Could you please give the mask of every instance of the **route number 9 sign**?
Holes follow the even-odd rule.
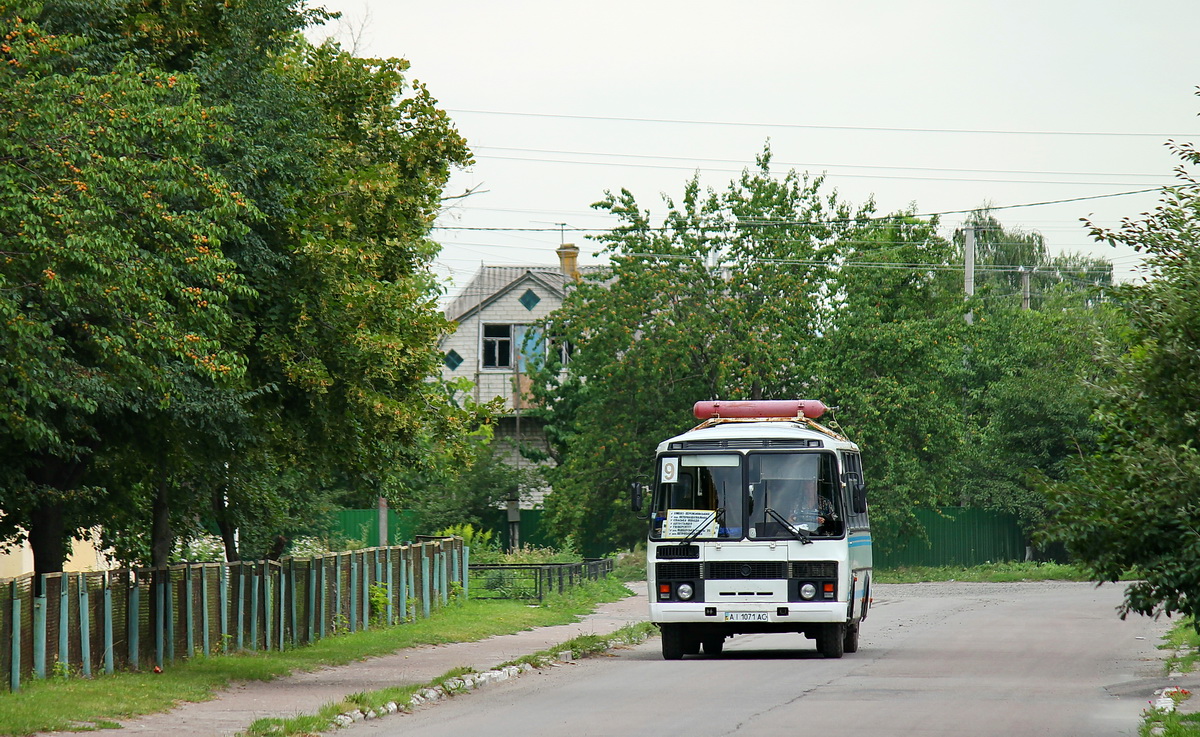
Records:
[[[660,483],[677,483],[679,475],[679,458],[675,457],[663,457],[661,464]]]

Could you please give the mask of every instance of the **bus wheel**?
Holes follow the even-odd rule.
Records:
[[[854,653],[858,651],[860,626],[859,623],[853,623],[846,626],[845,635],[843,641],[843,649],[845,653]]]
[[[684,633],[682,627],[678,625],[667,624],[663,624],[659,626],[661,631],[662,655],[665,660],[678,660],[682,658],[684,654]]]
[[[818,649],[825,658],[839,658],[843,656],[846,633],[846,624],[825,624],[818,635],[817,640]]]
[[[708,655],[713,656],[720,655],[723,649],[724,636],[720,635],[706,637],[702,640],[704,653]]]

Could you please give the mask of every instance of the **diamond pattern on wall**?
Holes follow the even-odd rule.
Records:
[[[532,311],[537,304],[542,300],[532,289],[527,289],[519,299],[518,301],[528,310]]]

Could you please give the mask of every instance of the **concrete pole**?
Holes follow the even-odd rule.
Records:
[[[969,299],[975,294],[975,281],[974,277],[975,263],[975,232],[973,226],[966,226],[964,230],[965,271],[964,280],[965,299]],[[968,325],[973,325],[973,312],[968,312],[965,318]]]
[[[1032,269],[1021,267],[1022,293],[1022,310],[1030,310],[1030,281]]]
[[[385,497],[379,496],[377,500],[377,521],[379,540],[379,547],[384,547],[388,546],[388,505]]]

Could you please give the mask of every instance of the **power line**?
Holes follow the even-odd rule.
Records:
[[[770,225],[783,225],[804,226],[882,222],[904,218],[931,218],[945,215],[970,213],[983,209],[991,211],[1051,205],[1164,191],[1168,187],[1155,187],[1146,189],[1096,195],[1005,205],[991,205],[986,208],[977,207],[928,213],[900,214],[818,221],[772,221]],[[566,231],[587,233],[607,231],[612,228],[560,227],[510,227],[488,226],[456,226],[434,225],[432,229],[458,231],[536,232],[555,232]],[[671,230],[671,226],[657,226],[642,229],[654,232],[661,232]]]
[[[788,168],[804,168],[837,169],[841,168],[860,169],[903,170],[939,172],[1015,174],[1056,176],[1118,176],[1141,177],[1162,177],[1161,173],[1149,174],[1121,172],[1087,172],[979,169],[944,167],[839,164],[821,163],[791,163],[772,160],[770,164]],[[688,157],[664,155],[632,154],[604,152],[570,151],[489,146],[473,146],[474,152],[482,150],[580,156],[603,156],[621,158],[679,161],[700,161],[751,166],[742,160],[705,157]],[[560,162],[552,160],[544,160],[554,163],[602,164],[607,162]],[[504,159],[517,160],[543,161],[543,159],[523,159]]]
[[[791,123],[770,123],[735,121],[698,120],[563,114],[486,110],[448,109],[453,114],[472,114],[599,121],[671,124],[805,129],[913,133],[937,133],[1005,135],[1078,136],[1146,137],[1163,138],[1195,136],[1197,133],[1160,133],[1093,131],[1054,131],[1032,130],[927,128],[908,128],[898,127],[822,125]]]
[[[804,259],[755,259],[753,263],[760,264],[822,266],[840,268],[850,267],[901,270],[950,271],[964,271],[965,264],[927,263],[899,263],[856,261],[835,262]],[[653,259],[688,261],[703,261],[706,257],[687,254],[671,254],[636,252],[630,252],[623,256]],[[978,265],[974,266],[976,272],[1017,273],[1023,269],[1031,268],[1028,265],[1018,265],[998,264]],[[1069,267],[1053,268],[1046,266],[1046,273],[1066,271],[1080,273],[1106,273],[1110,271],[1109,267],[1077,268]]]
[[[1060,185],[1114,186],[1138,186],[1138,183],[1122,182],[1095,182],[1040,180],[972,178],[958,177],[933,177],[869,174],[827,173],[829,177],[842,178],[875,179],[880,180],[974,182],[995,184],[1000,183]],[[645,169],[649,168],[679,171],[693,171],[697,169],[704,171],[720,173],[739,173],[743,169],[732,169],[706,166],[692,167],[661,164],[592,161],[575,161],[503,156],[478,156],[482,159],[591,166],[600,166]]]

